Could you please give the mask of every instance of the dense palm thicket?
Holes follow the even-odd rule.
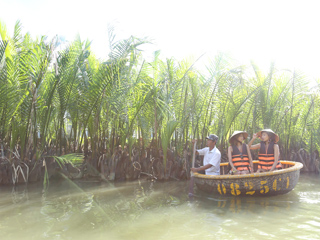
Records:
[[[162,60],[156,51],[152,62],[145,61],[139,47],[148,41],[133,37],[116,42],[112,30],[110,30],[110,53],[105,61],[98,60],[90,50],[90,42],[77,39],[65,46],[56,38],[49,40],[45,37],[32,39],[29,34],[22,35],[19,21],[15,27],[13,36],[8,36],[4,24],[0,26],[1,35],[0,48],[0,119],[1,159],[2,165],[1,182],[6,182],[5,175],[12,182],[26,180],[31,172],[45,168],[49,172],[48,165],[56,162],[63,169],[75,159],[79,159],[79,155],[67,155],[71,153],[81,153],[84,158],[87,172],[101,174],[108,179],[133,179],[143,172],[151,177],[156,175],[177,178],[187,177],[189,165],[189,141],[193,138],[200,138],[199,145],[204,146],[206,137],[210,132],[219,135],[218,147],[224,154],[228,145],[228,139],[234,130],[246,130],[250,135],[264,128],[271,128],[280,135],[281,158],[305,162],[305,169],[312,170],[317,169],[320,145],[320,80],[309,80],[301,73],[277,69],[273,64],[267,73],[262,73],[256,65],[246,66],[235,66],[222,54],[218,55],[208,63],[205,70],[198,71],[194,63],[187,60],[179,61],[172,59]],[[173,176],[172,166],[180,170]],[[83,177],[83,163],[81,169]]]

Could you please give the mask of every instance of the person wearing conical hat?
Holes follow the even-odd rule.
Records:
[[[270,129],[264,129],[253,135],[253,137],[249,143],[248,145],[250,149],[259,149],[258,158],[259,162],[258,163],[258,168],[257,172],[263,172],[276,170],[282,169],[282,166],[279,160],[280,153],[279,151],[279,147],[277,143],[279,140],[279,136]],[[261,142],[257,144],[253,145],[252,144],[256,138],[260,138]]]
[[[247,144],[243,143],[244,140],[248,137],[248,133],[244,131],[235,131],[232,135],[229,140],[230,145],[228,149],[228,155],[229,163],[231,167],[231,173],[236,174],[247,174],[253,172],[253,164],[250,150]]]

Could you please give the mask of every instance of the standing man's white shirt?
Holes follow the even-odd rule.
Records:
[[[197,150],[199,154],[200,155],[204,155],[203,164],[204,166],[208,164],[210,164],[213,166],[205,170],[206,175],[220,175],[220,170],[221,154],[219,150],[215,147],[210,151],[209,152],[209,147]]]

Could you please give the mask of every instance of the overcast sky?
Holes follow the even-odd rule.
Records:
[[[219,51],[230,54],[240,63],[247,64],[252,60],[263,68],[275,62],[277,67],[301,70],[311,77],[320,77],[320,40],[319,27],[320,19],[319,8],[320,2],[316,0],[312,1],[306,0],[302,1],[272,0],[265,1],[253,0],[223,0],[217,1],[191,0],[163,0],[159,1],[145,0],[115,0],[111,1],[87,0],[0,0],[0,20],[6,24],[8,31],[12,32],[16,21],[20,20],[23,26],[23,32],[29,31],[33,37],[44,35],[51,37],[57,34],[72,42],[78,32],[83,40],[88,39],[92,41],[92,49],[98,57],[106,59],[108,51],[108,39],[107,34],[108,24],[112,24],[115,28],[115,32],[118,38],[125,38],[131,35],[138,37],[148,37],[154,40],[154,44],[148,48],[152,50],[160,49],[162,57],[174,57],[178,59],[191,56],[196,58],[206,52],[205,58],[213,56]]]

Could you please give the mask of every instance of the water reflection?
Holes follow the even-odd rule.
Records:
[[[50,182],[50,186],[47,192],[43,193],[40,185],[20,185],[15,188],[6,187],[0,188],[1,197],[0,221],[1,239],[15,239],[29,237],[29,239],[142,239],[186,239],[205,238],[244,239],[279,238],[288,239],[297,238],[318,239],[320,222],[320,181],[318,176],[302,176],[295,189],[288,194],[271,197],[226,197],[209,195],[196,191],[194,200],[190,201],[188,197],[188,181],[173,182],[158,182],[140,181],[114,184],[110,183],[81,181],[73,182],[65,180],[58,182]]]
[[[293,208],[298,208],[300,203],[298,193],[292,192],[284,195],[269,197],[238,197],[234,196],[228,197],[218,196],[212,197],[208,195],[202,193],[198,195],[198,201],[201,201],[201,207],[208,210],[211,209],[220,209],[220,213],[226,212],[237,213],[252,213],[267,214],[271,212],[276,212],[284,210],[289,211]]]
[[[12,187],[12,191],[11,195],[12,197],[12,201],[14,204],[23,203],[27,201],[28,201],[28,191],[27,184],[25,184],[18,186],[14,186]]]

